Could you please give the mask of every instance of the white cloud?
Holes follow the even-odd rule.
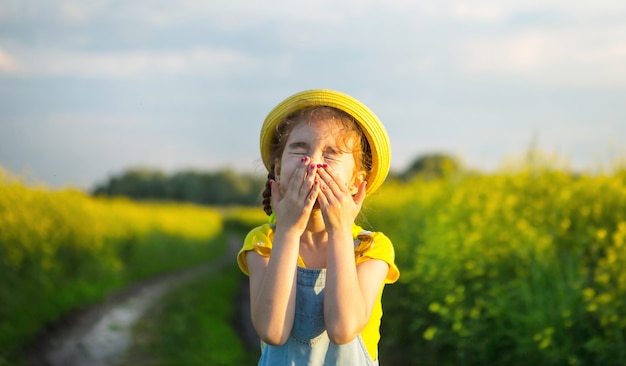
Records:
[[[425,1],[390,0],[361,0],[302,2],[296,4],[287,0],[252,2],[240,0],[218,2],[191,0],[172,2],[160,0],[120,2],[110,1],[88,2],[77,0],[8,0],[0,5],[0,19],[26,20],[42,34],[49,34],[44,47],[33,35],[28,43],[19,38],[23,30],[14,35],[9,32],[0,38],[0,73],[28,76],[131,77],[159,74],[225,76],[259,70],[275,69],[279,61],[302,62],[300,51],[329,55],[335,50],[355,54],[372,55],[362,62],[372,68],[363,72],[377,73],[382,65],[403,77],[415,77],[437,69],[448,74],[484,78],[509,78],[532,83],[568,86],[626,86],[626,40],[626,6],[623,1],[602,0],[595,2],[552,0],[503,1],[497,0],[475,0],[471,5],[459,0]],[[159,44],[149,36],[169,27],[176,27],[178,37],[200,31],[215,39],[230,39],[228,46],[215,46],[199,37],[184,49],[174,43]],[[258,56],[262,51],[248,47],[253,32],[256,40],[267,42],[273,49],[271,56]],[[103,39],[108,26],[121,28],[110,38]],[[195,29],[203,24],[212,24],[211,28]],[[306,59],[306,62],[321,62],[325,60]],[[62,35],[61,39],[54,37],[55,31]],[[98,28],[88,28],[93,22]],[[71,28],[80,23],[80,29]],[[149,41],[144,47],[141,40]]]
[[[485,4],[477,6],[474,2],[470,3],[466,2],[457,2],[450,8],[451,16],[455,19],[466,21],[489,22],[499,22],[505,19],[508,14],[504,9],[496,4]]]
[[[106,2],[67,0],[56,1],[54,0],[3,0],[0,4],[0,20],[13,21],[56,22],[60,24],[65,24],[68,22],[83,22],[92,19],[107,5]]]
[[[416,18],[430,17],[477,21],[488,21],[501,20],[514,14],[533,12],[554,12],[567,16],[580,17],[625,15],[626,6],[622,0],[598,0],[593,2],[577,0],[473,0],[470,7],[465,0],[442,0],[435,2],[428,0],[348,0],[339,1],[324,0],[295,3],[289,0],[275,0],[259,2],[251,2],[247,0],[215,1],[191,0],[181,0],[174,2],[162,0],[145,0],[125,1],[103,0],[97,1],[69,0],[4,0],[0,5],[0,19],[18,19],[33,18],[46,19],[57,17],[66,21],[75,20],[79,21],[101,19],[106,16],[118,18],[132,18],[156,25],[174,24],[191,19],[202,19],[213,21],[239,19],[241,27],[245,25],[244,21],[251,22],[272,20],[300,22],[301,21],[329,22],[351,18],[365,14],[376,15],[370,11],[385,9],[390,13],[404,14],[413,13]]]
[[[71,76],[98,78],[127,78],[151,76],[157,74],[167,74],[224,77],[242,74],[255,67],[256,61],[252,58],[238,51],[229,49],[210,49],[203,46],[181,51],[157,51],[101,52],[58,49],[35,47],[16,47],[11,56],[0,49],[0,70],[7,74],[17,75],[27,77],[50,76]]]
[[[443,17],[450,17],[457,20],[477,22],[484,22],[505,21],[516,16],[527,16],[548,15],[561,19],[584,20],[603,18],[623,18],[626,14],[626,4],[620,0],[601,0],[595,1],[573,0],[510,0],[506,1],[498,0],[476,0],[469,3],[463,0],[438,1],[437,3],[441,10],[439,14]]]
[[[18,64],[12,56],[6,52],[1,48],[0,49],[0,74],[4,73],[7,74],[11,74],[16,72],[18,68]]]
[[[175,2],[159,0],[114,1],[110,0],[93,1],[73,0],[4,0],[0,5],[0,19],[9,20],[44,20],[49,21],[79,23],[96,20],[134,20],[143,24],[155,26],[167,26],[183,24],[191,20],[199,20],[240,28],[267,21],[300,21],[329,22],[342,20],[347,16],[357,14],[378,1],[359,1],[355,0],[338,2],[332,0],[294,3],[288,0],[277,0],[261,2],[252,2],[245,0],[219,1],[181,0]]]
[[[468,39],[459,50],[458,67],[464,74],[482,77],[506,77],[539,84],[591,87],[626,87],[626,40],[623,36],[626,32],[626,25],[612,25],[577,26],[554,28],[535,28],[509,34],[483,36],[479,38]]]

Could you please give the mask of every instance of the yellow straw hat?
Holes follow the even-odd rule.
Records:
[[[265,167],[269,170],[272,164],[270,160],[271,147],[273,143],[277,125],[290,115],[299,110],[312,106],[329,106],[344,111],[353,117],[364,133],[369,143],[372,155],[372,166],[367,186],[366,193],[370,194],[377,190],[383,183],[389,171],[391,151],[388,136],[384,127],[374,113],[367,107],[356,99],[346,94],[332,90],[316,89],[305,91],[292,95],[277,105],[268,115],[263,124],[260,135],[260,142],[261,156]]]

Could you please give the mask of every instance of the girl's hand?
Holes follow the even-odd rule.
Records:
[[[276,220],[282,227],[292,229],[296,231],[300,236],[305,230],[312,210],[319,193],[319,189],[316,180],[316,175],[317,167],[310,163],[310,158],[306,157],[301,159],[302,164],[296,168],[286,182],[280,185],[275,181],[271,181],[271,200],[272,208],[276,215]]]
[[[366,191],[366,182],[361,182],[358,187],[357,193],[353,196],[347,185],[336,172],[332,167],[325,164],[318,166],[317,175],[320,180],[320,185],[318,199],[328,233],[337,230],[351,230],[353,224],[362,206],[364,200]]]

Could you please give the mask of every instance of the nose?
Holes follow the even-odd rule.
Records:
[[[323,155],[320,151],[320,153],[315,153],[311,154],[310,159],[310,163],[313,164],[317,165],[320,164],[324,164],[324,160]]]

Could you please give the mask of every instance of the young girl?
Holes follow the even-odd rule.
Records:
[[[393,247],[389,239],[381,233],[365,231],[354,223],[366,197],[382,184],[389,170],[390,150],[386,132],[376,116],[365,106],[350,96],[332,90],[310,90],[293,95],[282,102],[271,111],[264,122],[260,137],[262,161],[268,170],[267,188],[264,192],[264,210],[270,217],[270,223],[253,229],[247,236],[237,259],[242,272],[249,274],[252,322],[262,341],[262,353],[259,365],[377,365],[380,320],[382,316],[381,296],[384,285],[398,280],[399,272],[395,264]]]

